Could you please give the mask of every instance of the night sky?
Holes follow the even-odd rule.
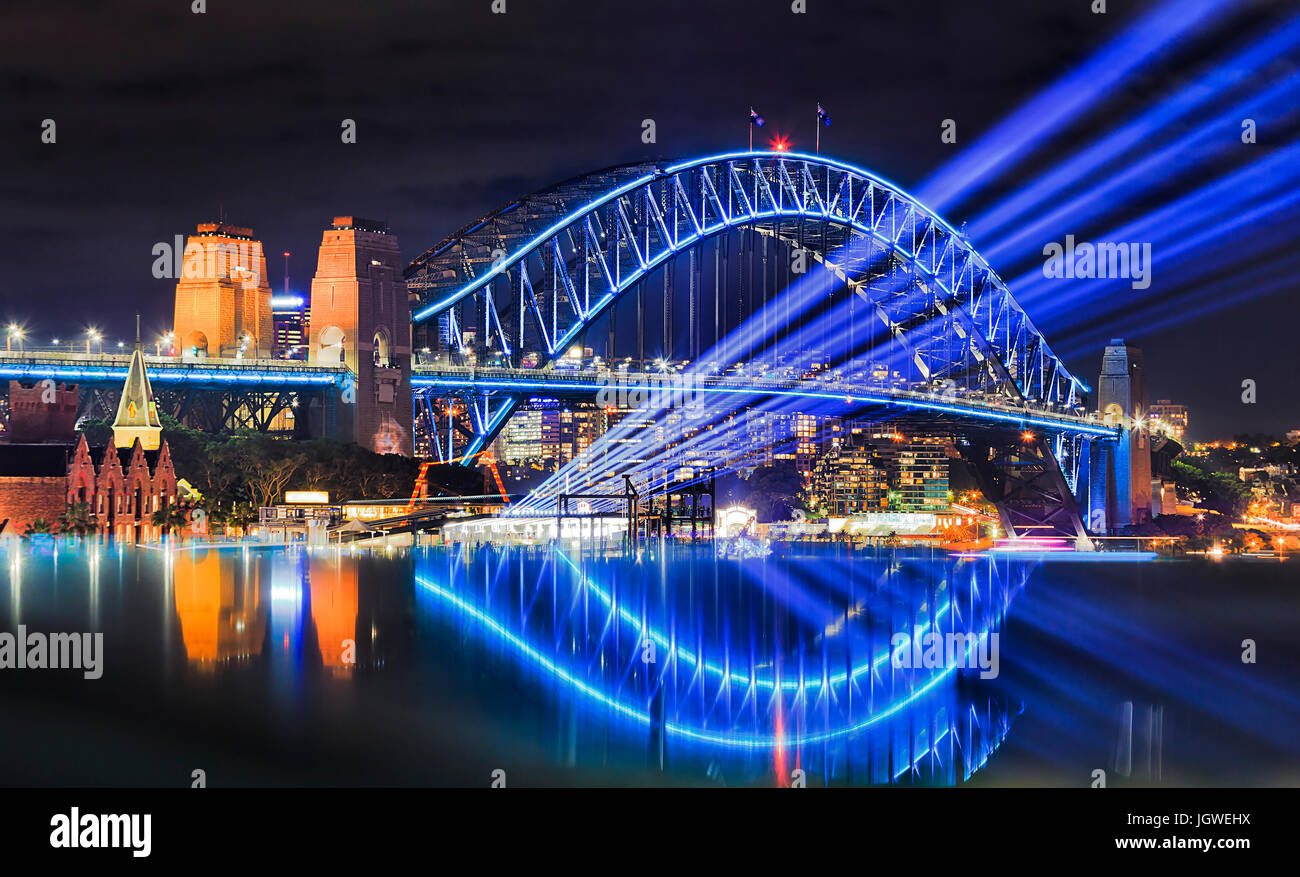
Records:
[[[506,15],[491,14],[491,0],[364,2],[208,0],[206,14],[192,14],[189,0],[7,0],[0,13],[0,316],[26,324],[36,342],[77,337],[91,324],[129,341],[139,310],[149,339],[170,323],[174,282],[152,278],[152,246],[218,217],[253,227],[265,245],[272,288],[283,284],[282,250],[290,250],[294,289],[308,285],[322,231],[336,214],[387,219],[409,260],[468,222],[517,197],[578,173],[629,161],[696,156],[746,146],[750,104],[769,120],[758,142],[778,133],[811,152],[817,101],[833,115],[821,148],[914,191],[1002,119],[1082,62],[1155,4],[1110,0],[1106,15],[1092,14],[1089,0],[808,0],[808,13],[792,15],[789,0],[626,2],[507,0]],[[1158,246],[1152,288],[1140,301],[1164,324],[1154,332],[1123,318],[1133,292],[1091,297],[1086,286],[1064,286],[1078,303],[1036,321],[1075,372],[1094,384],[1104,341],[1119,334],[1145,350],[1152,395],[1190,404],[1194,438],[1300,428],[1296,206],[1231,232],[1240,239],[1192,261],[1194,278],[1162,281]],[[1300,13],[1300,3],[1244,0],[1072,120],[1047,145],[944,215],[958,226],[1143,108],[1177,94],[1215,59],[1250,44]],[[1260,128],[1258,144],[1208,154],[1205,167],[1159,187],[1095,225],[1061,227],[1042,241],[1095,234],[1170,201],[1244,161],[1258,161],[1295,139],[1300,127],[1293,111]],[[1300,69],[1295,52],[1248,74],[1238,89],[1261,90]],[[1009,282],[1042,263],[1035,254],[995,267]],[[1204,284],[1227,280],[1235,291],[1203,302]],[[957,120],[958,143],[940,142],[940,121]],[[357,144],[340,143],[340,122],[357,120]],[[1241,404],[1241,381],[1258,382],[1258,404]],[[641,143],[642,119],[656,120],[657,144]],[[41,121],[57,122],[57,143],[41,144]],[[1238,138],[1236,122],[1220,132],[1226,145]],[[1165,134],[1186,137],[1195,118]],[[1231,283],[1247,269],[1256,269],[1249,282]],[[1231,195],[1247,210],[1252,195]]]

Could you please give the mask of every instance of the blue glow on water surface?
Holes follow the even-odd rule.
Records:
[[[1015,552],[957,555],[919,549],[859,550],[836,544],[779,544],[769,558],[719,558],[710,545],[656,544],[635,553],[569,545],[390,548],[375,551],[233,544],[137,547],[47,538],[3,546],[0,630],[103,630],[106,659],[103,681],[0,672],[0,691],[15,727],[43,728],[33,737],[1,729],[0,776],[25,777],[45,738],[66,744],[69,783],[107,782],[210,763],[249,784],[372,783],[481,784],[499,766],[521,783],[788,785],[796,771],[829,785],[1070,783],[1114,762],[1117,738],[1153,755],[1126,757],[1131,782],[1186,779],[1190,763],[1202,782],[1264,782],[1300,765],[1300,708],[1289,670],[1300,664],[1288,634],[1298,619],[1289,584],[1294,564],[1256,559],[1173,561],[1123,553]],[[1000,673],[983,679],[968,640],[961,667],[894,665],[894,634],[998,636]],[[1255,638],[1268,664],[1241,663],[1239,642]],[[1140,730],[1158,725],[1160,746],[1143,748]],[[1116,737],[1120,716],[1137,716],[1127,736]],[[129,728],[130,747],[100,728]]]

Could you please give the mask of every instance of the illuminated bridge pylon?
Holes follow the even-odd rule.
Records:
[[[459,231],[412,262],[405,274],[408,289],[420,297],[413,314],[417,350],[448,367],[482,366],[549,371],[576,345],[600,350],[608,361],[688,360],[692,369],[725,368],[742,359],[774,367],[783,355],[796,357],[794,372],[807,373],[803,356],[860,384],[883,372],[885,384],[950,400],[947,418],[961,422],[960,434],[979,427],[986,431],[963,447],[1004,508],[1032,508],[1023,517],[1050,520],[1052,532],[1087,539],[1074,495],[1088,484],[1089,444],[1114,434],[1064,425],[1043,427],[1027,459],[1017,423],[990,421],[981,414],[991,404],[1023,411],[1026,430],[1035,417],[1083,417],[1088,389],[1056,356],[997,274],[962,234],[899,188],[860,168],[822,156],[748,151],[677,163],[628,165],[585,175],[515,201]],[[436,457],[471,461],[495,436],[528,392],[478,383],[418,387],[416,409]],[[814,295],[801,274],[810,263],[826,282]],[[1022,533],[1015,516],[1003,516],[1011,533]]]

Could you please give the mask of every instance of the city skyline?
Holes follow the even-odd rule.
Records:
[[[1271,849],[1283,808],[1252,790],[1296,785],[1300,774],[1300,382],[1294,381],[1300,214],[1300,0],[645,0],[636,4],[570,0],[278,0],[9,1],[0,18],[0,786],[13,790],[3,841],[20,854],[109,847],[120,861],[266,841],[271,862],[415,849],[430,832],[427,813],[395,793],[476,788],[877,789],[853,817],[899,850],[1036,860],[1106,849]],[[477,820],[539,858],[531,830],[636,843],[639,820],[611,815]],[[937,817],[924,799],[885,788],[1032,788],[996,806],[1000,820]],[[745,836],[772,847],[768,805],[738,812]],[[792,827],[836,836],[834,820],[798,814]],[[336,826],[337,843],[310,844],[321,825]]]
[[[484,48],[470,54],[426,27],[439,19],[416,3],[394,3],[377,27],[328,13],[308,19],[313,40],[289,40],[284,29],[304,26],[291,12],[227,3],[200,16],[145,2],[127,9],[131,38],[158,48],[154,56],[84,44],[84,62],[59,67],[37,51],[50,23],[18,5],[6,11],[8,32],[26,37],[0,64],[10,108],[0,140],[5,218],[0,221],[0,260],[8,274],[0,317],[27,324],[34,335],[72,337],[91,324],[130,342],[136,312],[165,329],[173,285],[150,275],[153,245],[220,217],[255,228],[270,255],[271,286],[280,288],[281,251],[292,251],[293,292],[306,291],[314,243],[332,215],[351,212],[385,218],[402,244],[403,264],[456,229],[522,193],[611,162],[683,157],[744,147],[750,103],[769,120],[756,145],[782,140],[797,150],[812,148],[819,103],[835,120],[821,135],[822,152],[865,166],[917,194],[1051,80],[1068,74],[1151,8],[1048,10],[1028,1],[1007,6],[1014,29],[979,10],[945,9],[945,27],[970,39],[919,39],[929,24],[923,4],[903,11],[816,5],[802,18],[785,9],[684,28],[672,3],[635,13],[611,10],[586,18],[582,40],[565,36],[573,12],[510,7],[508,29],[487,8],[460,16],[459,31]],[[1281,378],[1289,366],[1287,322],[1270,315],[1287,304],[1290,259],[1270,238],[1243,289],[1203,314],[1204,282],[1164,278],[1157,244],[1151,290],[1097,293],[1082,279],[1067,287],[1082,300],[1068,312],[1049,307],[1055,291],[1024,306],[1077,373],[1096,374],[1105,341],[1119,334],[1147,352],[1154,395],[1181,400],[1197,412],[1197,433],[1206,437],[1292,430],[1300,389]],[[1242,50],[1278,29],[1259,4],[1243,4],[1181,34],[1146,78],[1130,78],[1020,166],[994,175],[968,203],[935,207],[958,226],[1106,131],[1111,118],[1176,93],[1205,72],[1204,51]],[[782,60],[793,69],[811,69],[838,29],[891,36],[873,41],[880,69],[924,71],[924,76],[869,77],[866,90],[833,77],[769,77],[762,47],[792,24],[807,31]],[[621,75],[594,77],[593,63],[633,25],[701,59],[688,76],[642,49],[613,61]],[[525,33],[571,50],[554,52],[547,81],[520,88]],[[1261,129],[1251,161],[1275,154],[1296,130],[1292,113]],[[200,73],[194,59],[218,45],[238,45],[242,60],[214,74]],[[1041,229],[1030,253],[1051,242],[1108,228],[1097,222]],[[994,267],[1011,283],[1037,268],[1042,257],[993,257]],[[1248,88],[1263,89],[1295,67],[1283,57],[1245,77]],[[971,70],[982,70],[984,88],[967,89],[955,107],[948,86]],[[1165,203],[1158,186],[1121,212],[1134,217]],[[352,64],[333,64],[318,49],[347,39]],[[1122,312],[1134,300],[1158,309],[1127,325]],[[42,144],[40,123],[48,117],[59,123],[56,143]],[[356,144],[341,144],[338,127],[345,118],[356,121]],[[1212,172],[1233,166],[1224,146],[1211,153]],[[1241,381],[1258,383],[1257,403],[1241,404]],[[735,44],[713,45],[707,34],[725,25]],[[956,143],[941,142],[940,122],[955,119]],[[102,12],[86,10],[87,26],[67,38],[82,41]],[[54,319],[32,303],[55,300],[66,304]],[[295,85],[305,69],[317,71],[310,95]],[[636,84],[634,71],[654,68],[656,85]],[[655,120],[656,143],[641,142],[646,119]],[[1214,279],[1239,270],[1216,258]],[[238,98],[238,122],[222,108]],[[1120,316],[1096,324],[1097,308]]]

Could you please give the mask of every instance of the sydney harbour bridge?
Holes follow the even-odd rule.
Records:
[[[654,394],[606,434],[598,469],[583,478],[613,484],[629,476],[654,488],[678,465],[722,467],[751,413],[807,414],[949,434],[1011,535],[1064,536],[1083,548],[1106,531],[1124,444],[1126,422],[1103,422],[1090,410],[1089,389],[1056,355],[997,273],[964,235],[906,192],[859,167],[821,155],[763,151],[730,153],[681,162],[623,165],[584,175],[514,201],[464,227],[411,262],[404,277],[411,304],[413,364],[408,375],[420,443],[435,460],[474,463],[515,413],[533,397],[591,400],[613,388],[688,387],[687,393]],[[147,358],[161,408],[203,428],[275,429],[291,412],[298,434],[330,434],[341,413],[369,398],[346,363],[312,353],[307,361]],[[0,371],[8,379],[75,383],[84,390],[83,407],[105,404],[125,373],[125,362],[94,353],[5,353]],[[600,351],[600,366],[570,367],[573,348]],[[658,435],[658,448],[619,440],[637,429]]]

